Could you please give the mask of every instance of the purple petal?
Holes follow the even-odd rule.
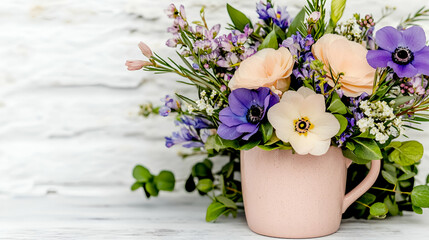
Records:
[[[245,123],[247,123],[246,117],[244,116],[238,116],[233,113],[230,108],[225,108],[219,112],[219,120],[224,124],[229,127],[231,127],[239,125]]]
[[[414,56],[414,60],[412,63],[413,66],[418,69],[418,73],[424,74],[425,75],[429,75],[429,47],[425,47],[420,51],[416,52]]]
[[[280,99],[278,95],[276,94],[272,94],[270,97],[270,99],[268,107],[270,108],[276,104],[279,103]]]
[[[401,78],[406,77],[413,77],[418,74],[418,70],[411,64],[404,65],[400,65],[393,62],[389,62],[388,65],[389,67],[393,68],[394,72]]]
[[[242,116],[246,115],[248,110],[250,107],[251,102],[252,98],[250,93],[249,95],[249,90],[245,89],[237,89],[232,92],[229,96],[228,101],[229,99],[229,105],[233,113],[237,115],[238,116]],[[247,90],[245,91],[242,90]]]
[[[223,124],[221,124],[217,130],[217,134],[222,138],[228,140],[234,140],[241,136],[243,134],[241,133],[236,131],[236,127],[229,127]]]
[[[246,133],[255,131],[255,129],[258,129],[258,125],[247,123],[246,124],[242,124],[236,127],[236,131],[242,133]]]
[[[377,45],[381,48],[389,51],[392,52],[401,44],[403,40],[402,35],[398,30],[390,26],[380,29],[376,34],[376,41]]]
[[[412,52],[416,52],[419,51],[425,47],[426,41],[426,36],[424,30],[419,26],[413,26],[409,28],[403,31],[402,30],[402,34],[404,42],[404,47],[408,47]]]
[[[255,134],[259,129],[260,128],[256,128],[254,131],[243,136],[242,139],[248,141],[246,140],[250,140],[248,139]]]
[[[392,61],[392,53],[389,52],[384,50],[369,50],[367,54],[367,60],[369,65],[374,68],[383,67],[383,68],[387,67],[388,62]]]
[[[265,100],[268,95],[269,95],[271,91],[270,89],[265,87],[262,87],[257,90],[257,96],[258,102],[256,103],[260,106],[264,106],[262,105],[265,104]]]

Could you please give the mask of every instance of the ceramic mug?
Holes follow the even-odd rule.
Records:
[[[347,169],[352,161],[344,157],[340,148],[331,146],[328,152],[324,156],[303,155],[293,154],[291,150],[281,150],[265,151],[259,148],[255,148],[247,151],[241,151],[241,176],[245,213],[248,225],[251,230],[259,234],[275,237],[292,238],[304,238],[325,236],[336,232],[339,228],[342,216],[346,209],[372,186],[378,177],[381,165],[380,160],[372,161],[371,168],[365,179],[354,189],[345,195]]]

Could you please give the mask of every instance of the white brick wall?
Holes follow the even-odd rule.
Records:
[[[164,45],[169,35],[164,31],[171,22],[162,11],[171,2],[164,0],[32,0],[1,0],[0,10],[0,194],[43,194],[48,190],[68,189],[72,186],[111,186],[118,185],[126,187],[132,182],[131,169],[137,163],[146,164],[154,173],[164,168],[173,169],[179,179],[186,175],[193,160],[183,161],[175,155],[178,149],[165,149],[163,136],[167,135],[175,128],[171,121],[159,117],[145,120],[137,116],[138,105],[147,101],[157,102],[164,95],[178,90],[181,86],[174,83],[175,76],[157,76],[144,72],[127,72],[124,66],[125,59],[142,58],[136,45],[141,39],[163,56],[172,56],[175,52]],[[207,5],[207,21],[212,24],[220,22],[224,25],[228,20],[224,3],[229,2],[255,19],[254,1],[206,1],[190,0],[180,2],[187,6],[188,18],[196,19],[202,4]],[[354,12],[368,13],[373,12],[376,17],[380,16],[380,10],[388,1],[364,0],[349,0],[346,16],[350,16]],[[425,0],[402,1],[394,0],[387,3],[398,8],[397,12],[382,23],[395,25],[401,17],[429,2]],[[282,1],[278,4],[288,4],[290,12],[294,15],[303,4],[302,0]],[[419,137],[428,150],[427,133]],[[429,32],[429,22],[424,26]],[[429,172],[426,162],[424,172]],[[427,154],[424,160],[429,161]]]

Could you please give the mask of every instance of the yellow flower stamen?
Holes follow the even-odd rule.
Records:
[[[307,117],[302,117],[302,118],[294,120],[295,132],[296,132],[300,135],[308,136],[307,135],[308,131],[315,127],[313,126],[315,125],[311,124],[311,123]]]

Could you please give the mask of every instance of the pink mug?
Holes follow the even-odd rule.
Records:
[[[354,189],[345,195],[347,169],[352,162],[343,156],[341,149],[331,146],[328,152],[322,156],[303,155],[293,154],[291,150],[281,150],[265,151],[259,148],[255,148],[247,151],[241,151],[241,176],[245,213],[248,225],[251,230],[259,234],[275,237],[290,238],[305,238],[325,236],[336,232],[339,228],[342,215],[346,209],[372,186],[378,177],[381,165],[380,160],[372,161],[370,172],[364,180]]]

